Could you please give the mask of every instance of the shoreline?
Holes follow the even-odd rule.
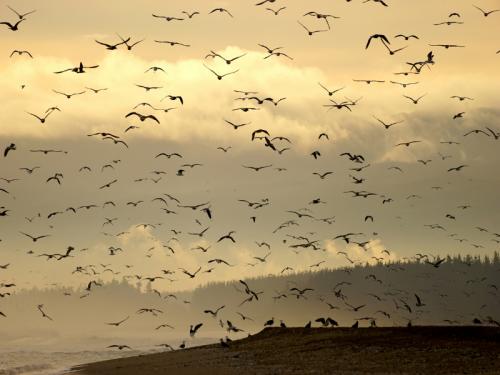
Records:
[[[420,374],[500,374],[500,328],[480,326],[414,326],[416,327],[345,328],[267,328],[250,337],[230,342],[228,349],[216,344],[81,365],[73,367],[69,373],[77,375],[106,375],[159,374],[174,373],[179,375],[210,374],[218,375],[235,374],[241,375],[252,374]]]

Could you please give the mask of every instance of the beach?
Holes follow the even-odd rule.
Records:
[[[217,344],[89,364],[73,368],[74,374],[83,375],[173,374],[180,375],[209,374],[217,375],[240,374],[411,374],[500,374],[500,328],[486,327],[451,327],[348,328],[325,329],[321,328],[267,328],[257,334],[241,340],[230,342],[228,349]]]

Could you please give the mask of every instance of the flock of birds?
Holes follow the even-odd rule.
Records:
[[[219,243],[237,243],[237,231],[233,230],[214,235],[210,242],[206,235],[219,213],[210,201],[191,204],[170,193],[164,193],[150,199],[169,217],[188,212],[193,214],[192,220],[199,229],[168,229],[174,235],[163,244],[163,250],[173,257],[177,255],[175,245],[182,236],[207,241],[191,250],[210,254]],[[109,246],[108,251],[102,258],[110,259],[110,263],[99,266],[88,264],[77,265],[71,274],[86,279],[85,297],[104,284],[99,278],[107,273],[130,279],[141,280],[152,285],[159,281],[173,281],[172,277],[191,279],[217,272],[218,267],[236,267],[229,260],[215,256],[194,268],[163,269],[153,270],[154,276],[132,274],[133,264],[127,265],[124,271],[113,267],[113,257],[126,255],[125,248]],[[305,222],[329,225],[335,224],[336,217],[318,217],[313,209],[327,203],[316,197],[307,207],[287,210],[288,219],[270,231],[272,236],[281,237],[282,243],[297,253],[301,251],[325,251],[324,239],[316,238],[314,233],[300,233],[301,227]],[[160,103],[169,102],[176,107],[162,107],[143,101],[123,114],[131,124],[123,130],[123,134],[104,130],[86,135],[122,148],[123,154],[133,152],[126,138],[147,124],[159,124],[163,122],[161,115],[174,110],[180,111],[186,103],[183,94],[161,95]],[[49,224],[50,233],[34,233],[29,230],[29,224],[38,223],[52,223],[55,217],[77,214],[83,211],[106,212],[119,205],[133,209],[146,203],[146,192],[143,200],[120,202],[114,200],[84,205],[70,204],[67,208],[45,213],[35,213],[25,218],[26,229],[8,235],[24,237],[30,243],[43,245],[45,238],[56,236],[55,225]],[[40,176],[49,166],[40,159],[40,165],[18,165],[18,176],[0,176],[0,198],[0,220],[8,220],[16,215],[15,201],[16,187],[28,178],[36,177],[47,184],[64,185],[65,172],[57,172],[46,177]],[[250,119],[242,122],[221,117],[221,122],[238,132],[248,130],[249,141],[261,144],[264,150],[280,156],[293,149],[293,140],[286,136],[272,134],[272,124],[266,127],[254,128]],[[344,151],[338,156],[352,163],[347,178],[352,187],[343,192],[353,198],[378,199],[382,205],[391,204],[394,199],[365,189],[367,179],[363,173],[366,169],[375,167],[365,156],[351,151]],[[277,110],[287,103],[287,97],[270,97],[253,90],[234,89],[237,105],[230,111],[250,118],[252,112],[273,108]],[[310,11],[296,23],[308,36],[331,31],[338,16]],[[382,48],[393,56],[408,47],[394,47],[395,40],[412,41],[420,38],[416,34],[398,34],[393,37],[382,34],[367,35],[367,43],[359,49]],[[344,87],[331,89],[325,82],[318,82],[317,89],[325,93],[328,103],[322,106],[328,110],[353,111],[362,99],[337,98]],[[433,51],[425,51],[419,60],[404,63],[407,69],[394,74],[403,77],[421,77],[432,72],[433,65],[440,63]],[[225,56],[211,49],[204,60],[219,60],[232,69],[223,73],[205,64],[206,72],[218,80],[228,80],[239,72],[234,66],[248,54]],[[63,262],[71,258],[80,259],[88,250],[69,246],[62,250],[54,252],[29,250],[28,255],[54,262]],[[62,158],[70,158],[70,152],[64,149],[21,149],[14,140],[3,147],[4,163],[15,153],[38,153],[42,156],[58,155]],[[175,175],[180,177],[204,167],[203,163],[183,163],[184,155],[178,152],[159,152],[153,159],[182,163],[176,169]],[[36,10],[20,11],[8,6],[13,15],[11,19],[0,23],[12,32],[23,32],[23,26],[36,16]],[[369,251],[373,242],[366,238],[372,235],[358,232],[336,234],[332,239]],[[264,198],[259,200],[242,199],[238,202],[250,209],[249,226],[259,221],[259,210],[271,207],[272,199]],[[145,39],[133,41],[119,35],[116,42],[95,41],[97,47],[112,51],[123,48],[129,51],[138,47]],[[42,126],[49,127],[51,118],[63,110],[58,106],[53,106],[40,112],[26,112],[26,116]],[[253,290],[250,281],[240,280],[243,303],[257,303],[269,292]],[[57,75],[84,74],[91,75],[100,65],[80,63],[53,71]],[[292,63],[295,58],[282,47],[271,47],[263,43],[256,43],[265,54],[264,59],[281,58]],[[51,90],[65,101],[90,93],[104,95],[113,87],[86,88],[76,92]],[[263,255],[255,255],[246,266],[251,267],[266,263],[273,253],[270,241],[256,241],[257,247],[267,249]],[[152,17],[160,21],[180,22],[204,15],[198,11],[184,11],[176,17],[152,13]],[[478,136],[494,140],[500,140],[500,131],[486,126],[465,132],[463,137]],[[276,0],[264,0],[255,5],[276,16],[286,17],[287,6],[272,8]],[[270,163],[262,165],[241,165],[256,174],[257,179],[264,170],[273,169],[283,173],[288,170]],[[419,254],[414,257],[434,268],[440,268],[446,259],[428,254]],[[355,312],[365,308],[366,304],[353,306],[338,285],[334,290],[335,297],[344,303],[346,309]],[[311,288],[295,286],[283,295],[306,301],[306,295],[315,292]],[[0,283],[0,298],[7,298],[14,292],[17,283],[5,280]],[[452,11],[445,21],[434,24],[450,26],[464,24],[461,13]],[[152,177],[136,178],[135,182],[150,181],[155,184],[161,183],[166,171],[154,169]],[[409,310],[425,306],[420,296],[414,293],[415,301],[403,301],[401,308]],[[388,131],[405,121],[388,122],[373,115],[374,122]],[[500,243],[500,233],[478,226],[477,230],[496,243]],[[314,320],[321,327],[333,327],[339,325],[332,317],[320,317]],[[134,313],[157,316],[165,312],[160,308],[142,307]],[[232,321],[220,319],[221,325],[229,333],[243,332]],[[443,173],[459,173],[472,165],[457,163],[448,166]],[[313,171],[308,173],[318,177],[318,184],[334,175],[334,171]],[[393,146],[404,148],[417,147],[423,139],[408,139]],[[102,228],[110,228],[120,224],[120,217],[109,217],[106,213]],[[36,60],[36,55],[26,50],[12,50],[10,57],[25,57]],[[150,222],[136,225],[154,232],[159,231],[164,223]],[[117,176],[98,187],[98,191],[112,188],[123,180]],[[388,82],[393,85],[404,88],[418,85],[419,81],[399,81],[395,79]],[[42,303],[37,306],[41,319],[56,320]],[[215,317],[230,306],[221,305],[215,309],[203,310],[202,314]],[[155,43],[188,48],[190,44],[169,40],[154,40]],[[207,13],[235,17],[228,8],[212,8]],[[458,139],[440,140],[442,147],[459,147],[463,141]],[[369,85],[387,83],[383,79],[353,79],[352,81]],[[450,93],[450,101],[471,102],[476,98]],[[417,106],[428,94],[413,96],[404,94],[404,98]],[[164,87],[135,84],[138,88],[148,92],[160,92]],[[122,160],[118,159],[102,165],[101,171],[116,169]],[[365,264],[353,258],[347,251],[338,251],[351,265]],[[193,338],[205,323],[199,322],[189,326],[189,336]],[[166,73],[163,66],[152,66],[145,69],[145,74]],[[429,47],[446,49],[466,47],[458,44],[429,44]],[[381,257],[372,257],[377,264],[390,260],[390,250],[384,250]],[[486,10],[474,5],[483,17],[494,17],[499,10]],[[319,144],[331,142],[329,132],[323,132],[317,136]],[[362,3],[371,3],[390,8],[390,3],[382,0],[367,0]],[[316,160],[323,157],[319,147],[306,156]],[[126,235],[127,231],[115,232],[103,232],[107,237],[116,238]],[[105,324],[119,328],[129,320],[128,316],[118,321]],[[79,173],[92,173],[94,169],[88,165],[78,166]],[[18,265],[0,264],[0,280],[4,279],[1,273]],[[460,121],[466,114],[465,110],[451,115],[453,120]],[[442,224],[427,224],[431,230],[446,230]],[[312,29],[304,20],[314,18],[319,25]],[[286,264],[280,272],[285,275],[296,270]],[[326,259],[309,266],[310,270],[321,268]],[[121,343],[108,346],[121,350],[131,348]],[[438,157],[444,161],[454,157],[443,151]],[[449,236],[460,242],[469,241],[455,233]],[[446,213],[446,220],[457,220],[457,213]],[[370,214],[364,217],[364,222],[374,222],[376,215]],[[396,173],[405,173],[401,167],[393,166],[388,168]],[[231,147],[220,146],[216,149],[226,155]],[[265,322],[263,326],[273,326],[278,323],[273,318]],[[459,204],[456,209],[464,211],[471,207],[467,204]],[[425,166],[434,160],[423,159],[415,161]],[[407,196],[406,200],[423,199],[418,194]],[[154,329],[174,328],[168,324],[162,324]],[[153,289],[162,298],[172,296]],[[242,322],[251,318],[239,312]],[[0,316],[7,318],[9,312],[0,310]],[[230,341],[221,339],[221,345],[227,347]],[[441,186],[433,186],[433,190],[441,190]],[[488,323],[499,324],[492,318]],[[478,244],[471,244],[476,248],[483,248]],[[149,257],[154,248],[145,253]],[[369,324],[377,325],[372,318]],[[359,320],[352,326],[357,328]]]

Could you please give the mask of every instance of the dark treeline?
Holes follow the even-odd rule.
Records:
[[[496,251],[492,257],[464,256],[450,256],[437,266],[435,261],[424,260],[398,261],[338,269],[323,269],[316,271],[263,276],[245,280],[247,284],[259,297],[245,302],[249,297],[240,281],[210,283],[191,291],[157,291],[152,283],[131,283],[123,279],[117,279],[88,291],[83,287],[75,289],[55,286],[49,289],[20,290],[2,300],[2,310],[10,317],[0,322],[0,332],[6,344],[29,338],[34,343],[47,339],[63,341],[76,338],[90,346],[99,346],[119,341],[131,342],[144,347],[166,342],[174,345],[189,337],[189,324],[204,322],[197,336],[198,343],[228,335],[234,338],[259,331],[267,320],[274,318],[275,324],[280,324],[280,319],[289,326],[302,326],[321,317],[332,317],[342,326],[350,326],[356,321],[365,326],[373,323],[379,326],[405,325],[409,322],[415,325],[471,325],[475,319],[477,324],[496,324],[500,318],[500,256]],[[54,320],[43,319],[36,306],[44,303],[45,310]],[[163,311],[155,316],[148,313],[137,313],[140,308],[153,308]],[[237,334],[227,331],[228,321],[243,331]],[[203,311],[222,307],[215,317]],[[128,317],[126,321],[117,327],[106,324],[119,321]],[[163,324],[174,326],[155,329]]]

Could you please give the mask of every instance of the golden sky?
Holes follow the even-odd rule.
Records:
[[[0,276],[28,286],[41,282],[86,283],[86,277],[73,277],[70,271],[78,265],[109,260],[108,246],[124,246],[127,255],[111,260],[116,268],[126,274],[125,264],[136,263],[137,272],[159,273],[158,265],[195,269],[215,257],[225,257],[237,267],[223,268],[193,281],[176,274],[176,289],[185,289],[207,281],[278,272],[289,264],[299,271],[325,259],[327,268],[350,264],[336,253],[346,247],[333,236],[350,231],[366,233],[362,239],[372,242],[368,253],[355,246],[347,247],[355,260],[366,261],[389,247],[391,254],[386,260],[410,256],[423,249],[434,254],[461,252],[489,253],[498,248],[491,238],[478,232],[474,226],[483,226],[500,233],[497,193],[500,179],[490,172],[499,166],[498,141],[481,134],[463,137],[468,130],[491,128],[500,132],[498,98],[500,53],[500,12],[485,17],[470,2],[388,0],[389,6],[358,1],[281,1],[257,7],[250,1],[96,1],[74,2],[52,0],[40,2],[19,1],[0,4],[0,20],[14,22],[17,16],[7,8],[8,4],[20,13],[36,9],[14,32],[1,24],[0,73],[0,144],[15,143],[18,148],[0,161],[0,177],[21,179],[0,185],[10,192],[0,196],[0,205],[11,211],[0,219],[0,264],[11,262],[14,266]],[[151,199],[168,192],[189,205],[209,201],[215,217],[210,221],[201,212],[181,209],[176,217],[165,215]],[[258,97],[286,98],[277,106],[267,103],[251,114],[232,110],[245,104],[233,90],[259,91]],[[299,219],[300,226],[276,234],[272,231],[285,221],[298,219],[286,211],[310,208],[316,218],[336,216],[334,225]],[[291,147],[281,155],[250,139],[252,131],[260,128],[292,140],[292,146],[282,141],[277,148]],[[54,277],[55,263],[36,256],[41,253],[62,251],[69,245],[89,249],[64,263],[64,272]],[[338,155],[344,151],[363,155],[371,167],[361,174],[367,181],[362,185],[352,185],[350,168],[359,166]],[[298,255],[292,252],[288,235],[306,235],[319,241],[322,251],[307,250]],[[124,117],[140,102],[148,102],[158,108],[177,107],[168,113],[138,107],[138,112],[156,115],[161,124]],[[99,209],[47,220],[49,212],[92,203],[99,205]],[[200,243],[187,233],[211,227],[203,243],[212,245],[213,253],[201,254],[188,250]],[[408,70],[407,62],[423,61],[433,50],[435,63],[417,75],[394,75]],[[122,45],[112,52],[95,42],[119,43],[117,34],[135,41],[145,39],[129,51]],[[365,49],[369,35],[386,34],[393,49],[406,47],[391,57],[378,39]],[[130,148],[86,136],[103,130],[120,136]],[[265,253],[254,241],[269,241],[272,251],[269,261],[256,267],[246,265]],[[340,101],[362,98],[350,111],[325,108],[331,98]],[[272,204],[258,212],[244,206],[237,199],[258,200],[269,198]],[[182,231],[174,256],[161,247],[172,238],[171,228]],[[100,66],[83,74],[53,73],[80,64]],[[266,51],[259,44],[282,48],[293,60],[275,56],[265,59]],[[351,198],[343,191],[357,189],[377,192],[377,198]],[[28,151],[35,148],[67,149],[68,154],[42,156]],[[255,173],[240,166],[260,164],[289,169],[283,173],[268,169]],[[310,11],[335,15],[328,31],[325,21],[304,15]],[[180,21],[155,18],[151,14],[185,18],[183,11],[200,11],[199,15]],[[238,244],[216,243],[217,238],[235,229]],[[203,167],[187,170],[184,177],[175,176],[182,163],[201,162]],[[245,54],[229,65],[220,59],[205,58],[212,50],[228,58]],[[27,112],[42,115],[51,106],[60,107],[42,124]],[[52,235],[34,244],[19,231]],[[61,187],[45,181],[56,171],[65,174]],[[183,160],[154,158],[159,152],[180,152]],[[461,15],[450,19],[464,24],[434,26],[456,11]],[[500,8],[499,1],[482,0],[475,5],[488,9]],[[158,184],[150,181],[152,170],[163,170],[167,173]],[[170,40],[185,43],[191,47],[160,45],[153,40]],[[405,121],[386,131],[373,117],[389,122]],[[440,223],[447,228],[446,233],[432,231],[423,225]],[[407,149],[393,145],[415,139],[423,142]],[[252,123],[235,131],[224,120]],[[322,181],[311,173],[332,170],[334,175]],[[163,224],[154,230],[135,228],[143,222]],[[318,83],[341,90],[330,98]],[[204,65],[222,74],[239,70],[219,81]],[[114,239],[101,233],[130,231],[125,237]],[[168,95],[182,95],[185,105],[162,98]],[[126,202],[144,199],[145,205],[134,210]],[[115,225],[102,229],[105,218],[119,217]],[[28,50],[34,58],[23,55],[10,57],[12,50]],[[455,174],[446,171],[463,163],[471,166]],[[234,17],[209,11],[218,7],[226,7]],[[458,44],[466,47],[445,49],[428,44]],[[298,21],[312,30],[327,29],[309,37]],[[417,35],[419,40],[394,38],[399,33]],[[97,187],[117,178],[117,184],[104,191]],[[366,213],[376,216],[373,226],[362,221]],[[368,85],[355,79],[378,79],[386,82]],[[265,9],[287,6],[277,17]],[[117,208],[100,208],[110,199],[117,200]],[[86,92],[68,99],[52,90],[68,93]],[[31,176],[18,168],[40,166]],[[396,201],[389,208],[380,201],[389,196]],[[312,206],[308,203],[320,196],[327,203]],[[454,234],[471,240],[459,244],[450,235]],[[440,144],[448,139],[462,143],[455,147]],[[468,102],[449,98],[455,95],[473,97]],[[404,88],[389,81],[419,83]],[[166,72],[144,72],[152,66],[162,67]],[[402,95],[424,98],[416,105]],[[162,87],[147,92],[136,84]],[[328,133],[330,141],[317,141],[321,132]],[[318,149],[323,155],[316,161],[309,154]],[[393,165],[404,169],[403,175],[387,169]],[[469,211],[458,211],[457,205],[472,204]],[[90,165],[92,173],[78,172],[83,165]],[[108,88],[96,95],[86,88]],[[152,258],[145,258],[145,251],[155,246]],[[118,159],[113,168],[102,170],[102,166]],[[216,149],[220,146],[232,146],[227,154]],[[458,216],[456,221],[446,220],[446,213]],[[255,226],[248,219],[256,213],[258,217]],[[464,118],[452,120],[458,112],[465,112]],[[123,132],[130,124],[141,128]],[[434,160],[426,167],[418,160]],[[406,199],[413,194],[423,198]]]

